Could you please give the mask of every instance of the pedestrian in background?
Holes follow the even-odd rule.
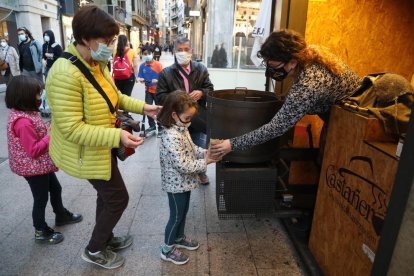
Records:
[[[150,105],[154,103],[157,104],[157,100],[156,99],[155,94],[157,87],[159,73],[163,70],[162,65],[160,62],[154,60],[152,52],[148,49],[143,50],[143,58],[144,62],[140,66],[138,75],[138,79],[140,82],[145,84],[145,102]],[[146,130],[146,134],[156,130],[155,121],[150,117],[148,117],[149,128]],[[160,137],[162,130],[162,126],[158,123],[158,137]],[[143,120],[145,123],[145,115]]]
[[[55,61],[61,56],[62,52],[62,47],[55,41],[55,37],[53,31],[49,30],[48,30],[43,33],[44,43],[42,49],[43,55],[43,59],[46,63],[44,72],[45,80],[46,80],[49,71]]]
[[[114,236],[113,230],[127,207],[129,199],[128,192],[117,164],[116,149],[123,145],[128,148],[136,148],[144,143],[143,139],[115,126],[116,119],[115,112],[118,107],[124,111],[137,113],[155,117],[159,110],[159,106],[147,105],[142,101],[130,97],[121,93],[116,87],[106,66],[108,59],[113,53],[116,40],[115,36],[119,34],[119,26],[113,17],[95,5],[87,5],[80,8],[76,13],[72,22],[72,26],[75,42],[69,45],[62,55],[67,57],[58,59],[49,72],[46,86],[48,102],[53,114],[52,121],[50,147],[50,155],[56,166],[72,176],[88,180],[97,192],[95,225],[88,244],[82,253],[82,260],[109,269],[117,268],[124,263],[126,258],[115,252],[128,247],[134,242],[131,235]],[[84,68],[86,72],[96,84],[92,84],[78,66]]]
[[[60,232],[56,232],[48,226],[45,220],[45,211],[49,194],[53,211],[56,215],[55,224],[58,226],[80,222],[83,217],[79,214],[73,214],[64,207],[62,201],[62,188],[55,174],[58,169],[54,164],[48,153],[49,147],[49,129],[43,122],[38,113],[39,109],[41,86],[35,79],[21,75],[11,79],[6,91],[5,102],[10,111],[8,118],[7,130],[9,165],[12,171],[18,175],[24,177],[30,186],[34,200],[32,213],[33,225],[35,228],[35,243],[55,244],[60,243],[64,237]]]
[[[209,78],[209,74],[207,69],[202,63],[191,61],[192,54],[191,41],[187,38],[178,38],[175,42],[174,48],[175,50],[175,63],[172,65],[163,69],[159,76],[156,95],[158,102],[163,105],[167,104],[166,99],[168,94],[177,90],[186,91],[198,104],[198,114],[192,118],[192,123],[189,129],[193,142],[197,145],[203,148],[207,148],[206,122],[207,120],[206,103],[206,99],[208,92],[213,91],[214,87]],[[209,184],[209,179],[205,173],[199,173],[200,183],[204,185]]]
[[[21,74],[27,76],[35,78],[44,86],[42,70],[42,44],[34,39],[30,31],[26,27],[22,27],[17,29],[18,38],[20,42],[18,46],[19,54],[20,58],[19,63]]]
[[[154,46],[153,47],[153,56],[156,61],[159,61],[160,59],[160,57],[162,53],[162,46],[161,48],[158,44],[158,42],[155,42]]]
[[[135,76],[138,72],[139,64],[138,57],[135,51],[129,47],[128,38],[124,35],[119,35],[118,40],[116,51],[114,53],[112,69],[112,73],[115,83],[116,87],[124,94],[130,97],[136,80]]]
[[[224,48],[224,42],[223,44],[222,42],[221,47],[219,51],[219,67],[222,68],[226,68],[228,64],[227,58],[227,54]]]
[[[3,77],[6,84],[7,85],[9,81],[12,77],[20,75],[19,60],[19,56],[17,53],[16,49],[8,44],[8,40],[6,38],[2,37],[0,40],[0,66],[1,74]]]
[[[216,45],[214,50],[213,51],[211,59],[211,64],[213,68],[219,68],[220,66],[220,59],[219,61],[220,57],[219,56],[220,52],[219,45]]]
[[[198,105],[196,100],[187,93],[182,91],[175,91],[166,95],[165,104],[159,114],[158,119],[165,129],[161,137],[160,152],[161,180],[162,191],[167,192],[169,204],[169,219],[165,228],[164,243],[161,250],[161,259],[179,265],[187,263],[189,259],[188,256],[181,252],[179,248],[191,250],[195,250],[199,248],[199,242],[185,235],[185,230],[186,218],[189,208],[191,191],[198,187],[199,182],[198,178],[198,174],[206,172],[207,164],[214,162],[209,156],[208,151],[194,144],[191,139],[188,128],[194,115],[196,114]]]

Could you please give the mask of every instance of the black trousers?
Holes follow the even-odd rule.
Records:
[[[115,84],[118,89],[124,94],[130,97],[135,83],[135,76],[133,73],[130,78],[125,80],[116,80],[115,78]]]
[[[113,236],[113,230],[121,217],[128,204],[129,196],[125,185],[121,175],[117,166],[117,159],[112,154],[111,167],[111,177],[109,181],[101,180],[88,180],[93,186],[97,192],[96,222],[92,234],[92,236],[87,247],[90,252],[97,252],[105,249],[107,242],[111,240]]]
[[[64,206],[63,206],[61,194],[62,190],[61,186],[54,172],[51,173],[47,174],[28,177],[25,177],[31,189],[34,200],[32,214],[33,222],[33,226],[38,230],[43,230],[47,225],[45,221],[45,210],[48,200],[49,192],[50,194],[51,203],[53,211],[56,215],[64,214],[65,210]]]

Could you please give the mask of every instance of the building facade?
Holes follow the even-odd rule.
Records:
[[[17,28],[21,27],[25,27],[30,30],[35,40],[37,40],[41,43],[43,43],[43,32],[47,30],[53,30],[57,42],[61,43],[61,32],[59,14],[58,10],[59,4],[56,0],[0,0],[0,17],[1,19],[0,36],[7,38],[11,46],[17,46],[18,42],[17,33]]]

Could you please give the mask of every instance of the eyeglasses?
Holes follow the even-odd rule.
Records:
[[[283,67],[285,64],[286,63],[280,62],[278,65],[274,66],[269,64],[269,60],[262,60],[261,64],[260,65],[266,68],[270,67],[276,69]]]
[[[108,46],[113,46],[116,42],[118,37],[114,37],[111,41],[107,42],[107,46],[110,47]]]

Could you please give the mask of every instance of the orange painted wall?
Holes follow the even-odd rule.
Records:
[[[305,37],[307,42],[311,44],[318,44],[326,46],[339,56],[357,73],[361,76],[371,73],[387,71],[401,74],[410,81],[414,73],[414,0],[309,0]]]

